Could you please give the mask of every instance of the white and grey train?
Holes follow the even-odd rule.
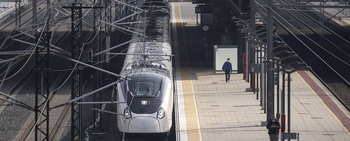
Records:
[[[145,10],[145,13],[140,14],[136,19],[144,23],[135,26],[136,30],[146,35],[147,37],[131,43],[130,42],[121,73],[122,76],[127,76],[128,80],[124,80],[117,85],[117,100],[125,102],[117,105],[118,114],[118,129],[120,132],[131,133],[138,133],[142,134],[147,133],[168,133],[172,127],[173,101],[173,86],[172,65],[171,56],[172,52],[170,42],[170,7],[167,1],[163,0],[145,0],[141,8]],[[133,34],[132,39],[140,37],[139,35]]]

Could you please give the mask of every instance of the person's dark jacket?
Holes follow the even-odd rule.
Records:
[[[231,71],[232,73],[232,64],[229,62],[225,62],[223,65],[222,70],[226,71],[227,70],[227,66],[230,73]]]
[[[272,120],[269,120],[266,126],[267,130],[268,128],[268,132],[269,136],[271,134],[278,134],[280,128],[280,124],[276,119],[275,122],[272,122]],[[275,128],[271,128],[272,125],[276,125],[276,127]]]

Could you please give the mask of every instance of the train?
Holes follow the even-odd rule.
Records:
[[[125,103],[119,103],[117,107],[118,116],[117,117],[118,130],[122,133],[133,134],[166,134],[170,132],[173,122],[173,93],[174,95],[172,58],[170,17],[170,6],[167,0],[145,0],[143,4],[139,7],[145,11],[136,17],[136,21],[142,21],[142,23],[134,26],[135,30],[147,36],[142,37],[138,34],[133,34],[131,39],[140,38],[138,41],[134,41],[129,44],[120,76],[127,78],[117,84],[117,100]]]

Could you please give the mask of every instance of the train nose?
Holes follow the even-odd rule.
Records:
[[[160,127],[159,121],[157,119],[150,117],[136,117],[138,118],[133,118],[129,123],[129,132],[138,133],[157,133],[161,132]]]

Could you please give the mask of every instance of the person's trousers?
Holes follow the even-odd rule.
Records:
[[[230,81],[230,71],[225,71],[226,82],[228,82],[229,79]]]
[[[278,141],[278,134],[270,134],[270,141]]]

